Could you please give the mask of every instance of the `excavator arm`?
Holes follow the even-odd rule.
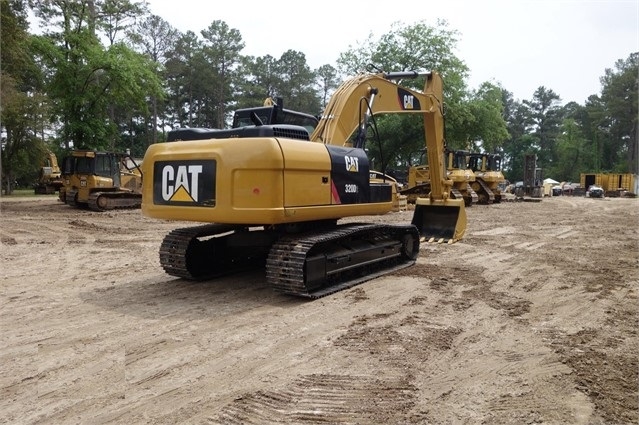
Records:
[[[437,107],[441,108],[441,79],[438,74],[411,72],[404,72],[369,74],[363,74],[352,78],[344,82],[334,93],[320,118],[320,122],[311,136],[311,140],[322,142],[326,144],[351,144],[351,137],[357,130],[356,141],[365,130],[369,119],[372,115],[392,113],[422,113]],[[426,84],[424,92],[418,92],[401,86],[397,82],[407,78],[417,78],[426,76]],[[438,90],[439,96],[435,95]]]
[[[413,222],[419,229],[424,239],[452,243],[462,238],[466,228],[466,217],[463,200],[453,199],[450,195],[453,182],[447,178],[444,162],[444,152],[443,83],[440,75],[436,72],[422,73],[411,71],[390,73],[366,74],[355,77],[342,84],[335,92],[321,117],[318,125],[310,137],[312,141],[328,144],[335,144],[363,149],[366,128],[371,117],[380,114],[400,113],[421,114],[423,118],[425,143],[427,148],[429,169],[431,177],[431,191],[427,198],[418,198]],[[425,81],[424,88],[421,92],[401,86],[396,82],[403,79],[424,77]]]

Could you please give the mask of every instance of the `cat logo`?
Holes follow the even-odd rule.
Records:
[[[405,94],[403,97],[403,105],[404,109],[414,109],[414,97],[413,95]]]
[[[398,88],[398,94],[397,92],[399,105],[403,110],[420,110],[421,108],[419,98],[415,96],[415,94],[407,90],[402,88]]]
[[[198,182],[199,176],[202,172],[202,165],[177,166],[177,171],[172,165],[165,165],[162,170],[162,196],[165,201],[185,201],[198,202]]]
[[[162,161],[154,163],[154,203],[158,204],[214,206],[215,201],[215,161]]]
[[[358,157],[346,156],[344,157],[345,161],[346,169],[349,172],[359,172],[359,170]]]

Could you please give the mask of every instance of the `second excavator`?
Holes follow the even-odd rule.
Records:
[[[34,194],[52,194],[60,190],[64,183],[61,177],[61,170],[58,164],[57,157],[52,151],[47,151],[43,160],[43,164],[39,171],[38,179],[34,187]]]
[[[142,211],[146,216],[163,219],[207,223],[173,230],[165,237],[160,247],[160,263],[168,274],[187,279],[202,280],[260,265],[265,267],[267,281],[275,291],[298,296],[318,298],[415,263],[422,240],[452,243],[462,238],[466,228],[464,200],[450,197],[452,182],[447,178],[443,160],[443,83],[438,73],[399,72],[388,73],[361,74],[346,81],[336,90],[312,135],[303,127],[283,124],[263,125],[257,119],[255,125],[223,130],[199,129],[175,129],[170,143],[157,143],[148,148],[143,161]],[[365,148],[366,131],[373,115],[389,113],[413,113],[423,116],[425,141],[428,151],[431,180],[430,195],[417,199],[412,222],[398,225],[366,222],[339,222],[345,218],[387,214],[392,210],[395,181],[380,181],[379,175],[371,171]],[[398,80],[424,77],[423,92],[402,87]]]

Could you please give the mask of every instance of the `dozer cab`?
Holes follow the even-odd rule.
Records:
[[[452,195],[455,199],[463,199],[466,207],[478,202],[478,196],[471,186],[476,180],[473,170],[468,167],[467,161],[469,152],[464,150],[456,150],[446,149],[445,153],[447,161],[447,177],[452,180],[453,184],[451,191]]]
[[[499,184],[504,182],[505,178],[501,170],[501,156],[497,154],[483,153],[471,153],[469,156],[469,166],[475,174],[475,181],[471,184],[473,188],[478,195],[480,204],[485,204],[500,203],[502,199],[502,193]]]
[[[262,124],[222,130],[200,129],[176,129],[170,137],[176,142],[154,144],[147,149],[142,166],[144,175],[142,213],[150,217],[172,220],[200,222],[198,226],[175,229],[165,237],[160,247],[160,264],[169,275],[195,280],[206,279],[259,265],[265,266],[267,282],[277,291],[298,296],[317,298],[413,264],[418,256],[420,240],[451,243],[462,238],[466,228],[464,202],[450,197],[451,180],[446,178],[443,157],[442,81],[437,73],[398,72],[360,75],[344,82],[332,97],[311,136],[305,127],[282,124]],[[392,210],[395,181],[372,174],[362,135],[372,114],[413,113],[422,116],[431,167],[431,190],[428,196],[417,200],[412,223],[399,225],[359,222],[341,223],[342,218],[386,214]],[[424,92],[403,88],[396,81],[423,76],[425,83]]]
[[[411,166],[408,168],[407,175],[407,185],[400,190],[400,194],[407,197],[407,202],[413,204],[415,203],[417,198],[428,196],[430,192],[430,175],[428,165],[424,163],[425,161],[424,157],[426,153],[426,149],[424,149],[420,157],[419,165]]]
[[[129,154],[83,150],[75,150],[68,156],[64,158],[62,165],[62,177],[65,185],[60,189],[59,198],[62,202],[75,207],[87,207],[95,211],[103,211],[124,208],[140,208],[142,199],[142,173],[139,165]]]

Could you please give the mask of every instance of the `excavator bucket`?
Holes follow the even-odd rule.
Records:
[[[417,227],[421,236],[420,241],[443,243],[454,243],[462,238],[466,230],[467,220],[464,203],[463,199],[432,200],[428,198],[417,198],[412,223]]]

